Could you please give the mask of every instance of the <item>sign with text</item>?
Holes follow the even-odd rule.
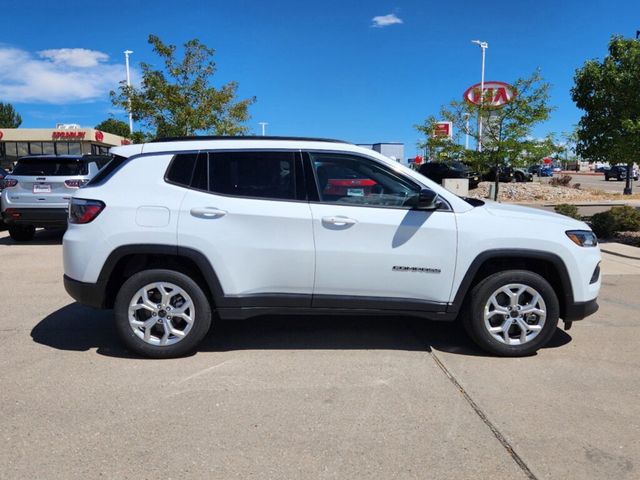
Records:
[[[452,122],[440,121],[442,122],[436,122],[434,128],[433,133],[433,137],[438,138],[447,138],[452,139]]]
[[[500,108],[504,106],[515,99],[517,95],[515,88],[508,84],[503,82],[494,81],[484,82],[484,94],[481,93],[481,84],[479,83],[468,88],[464,93],[464,100],[475,105],[482,105],[486,107]]]
[[[70,139],[79,140],[83,140],[86,135],[86,131],[73,131],[57,130],[52,132],[52,139],[57,140],[63,139],[66,140]]]

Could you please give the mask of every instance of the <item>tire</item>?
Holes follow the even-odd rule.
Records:
[[[520,183],[525,181],[524,175],[520,173],[516,173],[514,177],[516,182]]]
[[[609,181],[610,180],[609,176],[606,176],[605,174],[605,181]]]
[[[556,329],[559,317],[559,304],[557,296],[549,282],[539,275],[530,271],[522,270],[508,270],[491,275],[482,281],[472,289],[466,311],[463,317],[464,327],[471,339],[482,349],[495,355],[507,357],[517,357],[530,355],[549,342]],[[518,307],[513,307],[506,293],[499,291],[504,288],[515,295],[522,288],[527,288],[516,298]],[[527,316],[519,313],[522,306],[521,301],[527,309],[536,307],[536,312],[530,312]],[[499,313],[490,314],[498,309],[491,302],[492,297],[499,306],[504,306],[505,314]],[[534,304],[534,292],[540,296]],[[488,320],[485,322],[485,307],[488,313]],[[541,328],[536,331],[528,329],[535,326]],[[490,332],[489,327],[502,330]],[[525,325],[524,334],[520,325]],[[509,312],[509,307],[514,308]]]
[[[173,358],[183,356],[193,352],[208,332],[211,324],[211,308],[207,297],[200,286],[187,275],[172,270],[156,269],[143,271],[133,275],[122,285],[115,300],[114,313],[118,334],[128,349],[133,352],[150,358]],[[157,284],[161,284],[166,294],[163,299]],[[146,292],[147,303],[143,296],[142,291]],[[167,323],[171,327],[167,331]],[[190,302],[190,306],[183,305]]]
[[[30,225],[13,225],[8,227],[10,237],[15,241],[22,242],[29,241],[33,239],[35,235],[35,227]]]

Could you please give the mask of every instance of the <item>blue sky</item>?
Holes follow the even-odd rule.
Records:
[[[144,1],[132,0],[69,5],[33,0],[28,2],[4,1],[2,7],[3,25],[0,38],[0,101],[11,101],[23,117],[23,127],[49,127],[60,122],[92,126],[111,115],[126,120],[126,116],[112,107],[107,94],[124,75],[123,50],[133,50],[132,67],[140,61],[157,62],[147,42],[147,34],[154,33],[166,42],[178,44],[195,37],[216,50],[217,84],[237,79],[240,97],[257,96],[249,126],[257,134],[260,120],[268,122],[267,133],[274,135],[326,136],[362,143],[385,141],[405,142],[407,156],[415,155],[418,136],[413,126],[454,98],[460,98],[466,88],[480,79],[480,49],[469,41],[477,38],[488,42],[486,79],[510,82],[539,68],[552,86],[551,104],[557,107],[550,121],[536,129],[535,135],[570,130],[581,115],[570,100],[573,73],[588,58],[603,58],[611,33],[633,36],[640,27],[640,0],[607,1],[496,1],[492,2],[446,1],[330,1],[316,2],[284,1]],[[374,28],[374,16],[391,24]]]

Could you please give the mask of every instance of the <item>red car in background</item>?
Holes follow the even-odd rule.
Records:
[[[318,167],[318,172],[321,184],[323,198],[334,197],[356,197],[367,196],[375,193],[374,188],[378,184],[375,181],[348,168],[343,168],[333,164],[328,164]]]

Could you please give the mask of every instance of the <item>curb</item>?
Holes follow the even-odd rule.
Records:
[[[634,260],[640,260],[640,256],[633,256],[624,254],[611,250],[606,249],[606,248],[607,247],[603,248],[603,244],[600,244],[600,248],[601,252],[607,253],[612,255],[621,257]]]

